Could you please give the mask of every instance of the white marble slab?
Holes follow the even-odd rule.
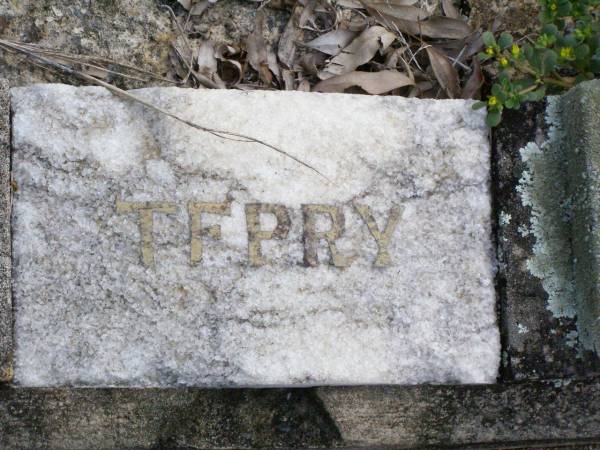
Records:
[[[41,85],[12,89],[13,127],[13,176],[18,188],[13,197],[13,283],[15,314],[15,382],[25,386],[60,386],[295,385],[393,383],[494,383],[499,361],[499,336],[495,317],[494,266],[491,237],[490,150],[482,113],[463,100],[435,101],[385,97],[287,92],[247,92],[158,88],[133,91],[136,95],[203,126],[238,132],[264,140],[319,171],[322,176],[293,159],[259,144],[228,140],[200,131],[93,87],[79,88],[61,85]]]

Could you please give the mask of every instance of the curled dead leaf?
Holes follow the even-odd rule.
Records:
[[[459,79],[457,71],[452,65],[446,56],[446,55],[432,46],[428,46],[426,49],[434,75],[441,86],[450,98],[460,98],[460,90]]]
[[[204,41],[199,45],[197,56],[197,64],[198,68],[195,72],[205,77],[214,82],[216,88],[226,88],[225,84],[218,75],[218,65],[213,44],[209,41]]]
[[[395,89],[414,84],[414,80],[405,74],[394,70],[385,70],[377,72],[367,72],[355,71],[329,78],[318,83],[314,86],[313,91],[320,92],[343,92],[350,87],[357,86],[370,94],[376,95],[385,93]]]
[[[383,27],[379,26],[374,26],[367,29],[357,37],[347,46],[343,49],[341,53],[334,57],[318,75],[322,79],[326,79],[336,75],[340,75],[354,71],[357,67],[370,61],[377,52],[387,49],[396,38],[395,34],[390,32]]]
[[[235,86],[241,82],[243,74],[242,64],[238,61],[231,58],[231,57],[239,54],[239,50],[235,47],[224,44],[221,44],[215,48],[215,56],[220,63],[220,76],[227,87],[231,87]]]

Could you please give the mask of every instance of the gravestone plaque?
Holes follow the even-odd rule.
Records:
[[[15,383],[28,386],[298,385],[392,383],[494,383],[499,360],[499,338],[495,316],[489,182],[490,151],[482,112],[472,110],[470,102],[288,92],[252,92],[158,88],[133,91],[136,95],[193,123],[254,137],[275,147],[204,132],[138,104],[120,99],[101,88],[42,85],[12,89],[13,130],[13,298],[15,314]]]

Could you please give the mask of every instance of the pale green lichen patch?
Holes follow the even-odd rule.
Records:
[[[506,213],[507,212],[502,211],[501,213],[500,211],[499,222],[500,226],[505,226],[509,224],[511,220],[511,215]]]
[[[523,205],[532,208],[529,230],[520,230],[522,234],[529,233],[535,238],[532,257],[526,262],[529,272],[542,280],[542,285],[548,295],[548,308],[556,318],[567,317],[576,319],[577,328],[564,335],[566,345],[578,349],[581,358],[584,350],[599,351],[600,344],[600,219],[600,81],[582,83],[561,97],[549,98],[545,121],[550,127],[547,140],[541,144],[529,143],[521,151],[521,156],[527,168],[522,177],[518,187]]]
[[[566,185],[564,148],[561,144],[564,133],[561,127],[558,111],[558,99],[553,97],[548,99],[547,121],[550,126],[549,139],[540,145],[532,142],[520,150],[521,156],[527,167],[522,176],[517,189],[520,194],[523,205],[531,208],[530,228],[520,230],[522,234],[533,234],[536,240],[533,248],[534,256],[526,263],[530,273],[542,280],[542,284],[548,295],[548,308],[555,317],[573,317],[577,314],[574,302],[574,290],[571,247],[570,242],[569,207]]]

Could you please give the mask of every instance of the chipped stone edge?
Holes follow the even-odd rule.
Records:
[[[0,78],[0,383],[8,383],[12,381],[13,375],[13,367],[12,363],[13,353],[13,321],[11,291],[11,232],[10,228],[11,206],[10,163],[11,159],[10,148],[10,98],[8,81]]]

